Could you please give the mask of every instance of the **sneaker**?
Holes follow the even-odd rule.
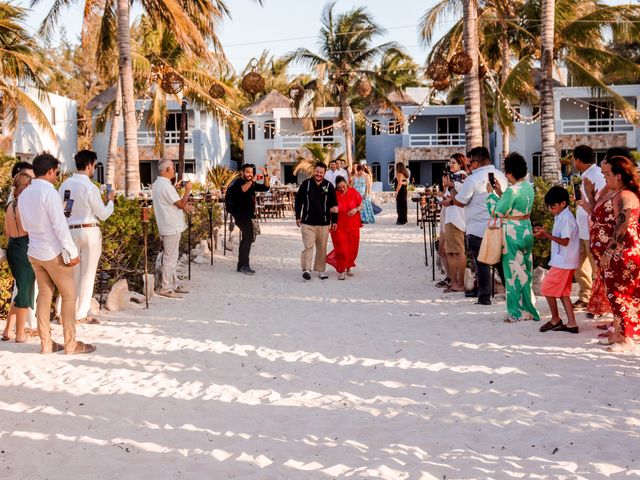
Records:
[[[247,275],[254,275],[256,272],[248,266],[244,267],[242,267],[240,271],[244,274]]]
[[[305,280],[311,280],[311,274],[309,270],[304,270],[302,275]]]
[[[173,290],[158,290],[158,295],[168,298],[179,299],[183,298],[182,295],[181,295]]]
[[[324,272],[319,272],[318,277],[322,280],[328,279],[328,274],[327,274]]]
[[[343,272],[340,272],[338,276],[338,280],[345,280],[346,276],[347,275]]]

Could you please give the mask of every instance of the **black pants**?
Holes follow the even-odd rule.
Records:
[[[397,223],[403,224],[407,223],[407,213],[408,209],[407,200],[407,186],[402,186],[398,192],[396,197],[397,209]]]
[[[251,246],[253,242],[254,236],[253,222],[252,219],[247,218],[243,219],[236,219],[235,223],[241,231],[241,240],[239,245],[238,266],[237,264],[238,269],[250,266],[250,256]]]
[[[482,239],[483,238],[469,234],[466,237],[467,249],[475,265],[476,271],[476,276],[478,287],[478,297],[479,301],[486,301],[491,299],[492,287],[491,266],[478,261],[478,256]],[[503,285],[505,281],[501,262],[496,265]]]

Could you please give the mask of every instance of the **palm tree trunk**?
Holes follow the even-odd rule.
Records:
[[[483,82],[481,82],[480,87],[480,99],[482,122],[483,144],[488,146],[490,143],[490,127],[489,122],[488,111],[486,101],[485,87]]]
[[[510,73],[510,62],[511,60],[509,38],[505,35],[500,37],[501,63],[502,63],[500,75],[501,87],[503,90]],[[510,149],[510,133],[508,125],[504,125],[501,130],[502,136],[501,166],[504,166],[504,160],[509,153]],[[504,32],[508,32],[506,24],[502,26]]]
[[[353,135],[351,121],[351,109],[347,99],[346,91],[342,89],[340,91],[340,98],[341,112],[345,138],[345,149],[346,159],[349,169],[353,163],[353,154],[352,150],[353,142]]]
[[[119,72],[121,81],[122,97],[122,105],[125,160],[125,189],[127,194],[137,194],[140,189],[139,156],[137,141],[137,125],[136,116],[133,73],[131,59],[130,16],[130,7],[129,0],[117,0],[117,21],[119,60]]]
[[[473,62],[471,71],[465,76],[464,83],[465,124],[467,149],[482,146],[482,137],[480,97],[480,84],[478,72],[478,53],[479,49],[478,42],[477,11],[477,0],[463,0],[463,41],[466,53],[472,58]]]
[[[111,118],[111,127],[109,139],[107,162],[106,183],[115,187],[115,176],[118,151],[117,144],[121,111],[122,107],[122,95],[120,78],[118,77],[116,88],[116,93],[115,104]]]
[[[556,150],[554,105],[553,86],[554,27],[555,13],[555,0],[542,0],[541,11],[542,42],[540,107],[541,111],[542,162],[542,175],[546,180],[557,182],[560,178],[560,166]]]

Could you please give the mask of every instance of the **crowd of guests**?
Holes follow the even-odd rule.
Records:
[[[550,232],[541,225],[532,226],[531,217],[535,196],[534,186],[529,179],[526,160],[518,153],[512,153],[505,158],[503,172],[495,168],[486,147],[473,148],[467,155],[457,154],[451,157],[447,173],[443,179],[445,195],[442,205],[439,252],[447,277],[436,285],[448,292],[464,292],[465,297],[478,297],[477,304],[490,305],[494,280],[490,265],[479,260],[480,248],[488,228],[497,225],[502,231],[502,256],[495,268],[506,290],[507,315],[504,321],[508,323],[540,319],[533,290],[533,266],[532,253],[535,239],[551,242],[549,268],[540,289],[550,308],[552,318],[540,327],[540,331],[579,333],[575,312],[581,311],[591,318],[612,312],[614,321],[597,327],[602,329],[600,343],[612,346],[614,350],[632,349],[640,334],[640,234],[638,220],[640,209],[640,178],[637,165],[630,152],[622,147],[611,148],[598,167],[593,149],[581,144],[573,150],[572,163],[578,175],[573,185],[577,193],[573,197],[565,186],[553,186],[545,193],[544,202],[555,221]],[[399,195],[398,222],[406,219],[406,197],[402,199],[402,182],[406,180],[402,168],[397,168],[396,189]],[[464,274],[468,258],[475,269],[475,287],[469,291],[464,289]],[[571,295],[574,277],[579,286],[578,299],[572,304]],[[562,318],[558,302],[562,304],[566,323]]]

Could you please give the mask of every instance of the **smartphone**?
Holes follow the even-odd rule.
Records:
[[[74,200],[70,198],[66,200],[65,204],[64,213],[66,217],[70,217],[72,210],[74,202]],[[65,194],[66,196],[66,192],[65,190]]]
[[[488,175],[488,180],[492,187],[495,188],[495,176],[494,172],[489,172]]]
[[[454,175],[453,173],[449,173],[448,178],[449,176],[449,181],[453,183],[454,181]]]
[[[68,201],[70,198],[70,190],[65,190],[64,193],[64,202]]]
[[[106,187],[106,191],[107,199],[111,194],[112,190],[112,186],[111,184],[107,184]]]
[[[574,195],[576,202],[581,200],[582,198],[581,191],[581,187],[579,183],[574,183]]]
[[[257,180],[260,181],[264,179],[264,176],[262,174],[258,174],[256,177]]]
[[[186,187],[186,186],[189,182],[189,180],[185,178],[184,177],[181,181],[181,187]]]

